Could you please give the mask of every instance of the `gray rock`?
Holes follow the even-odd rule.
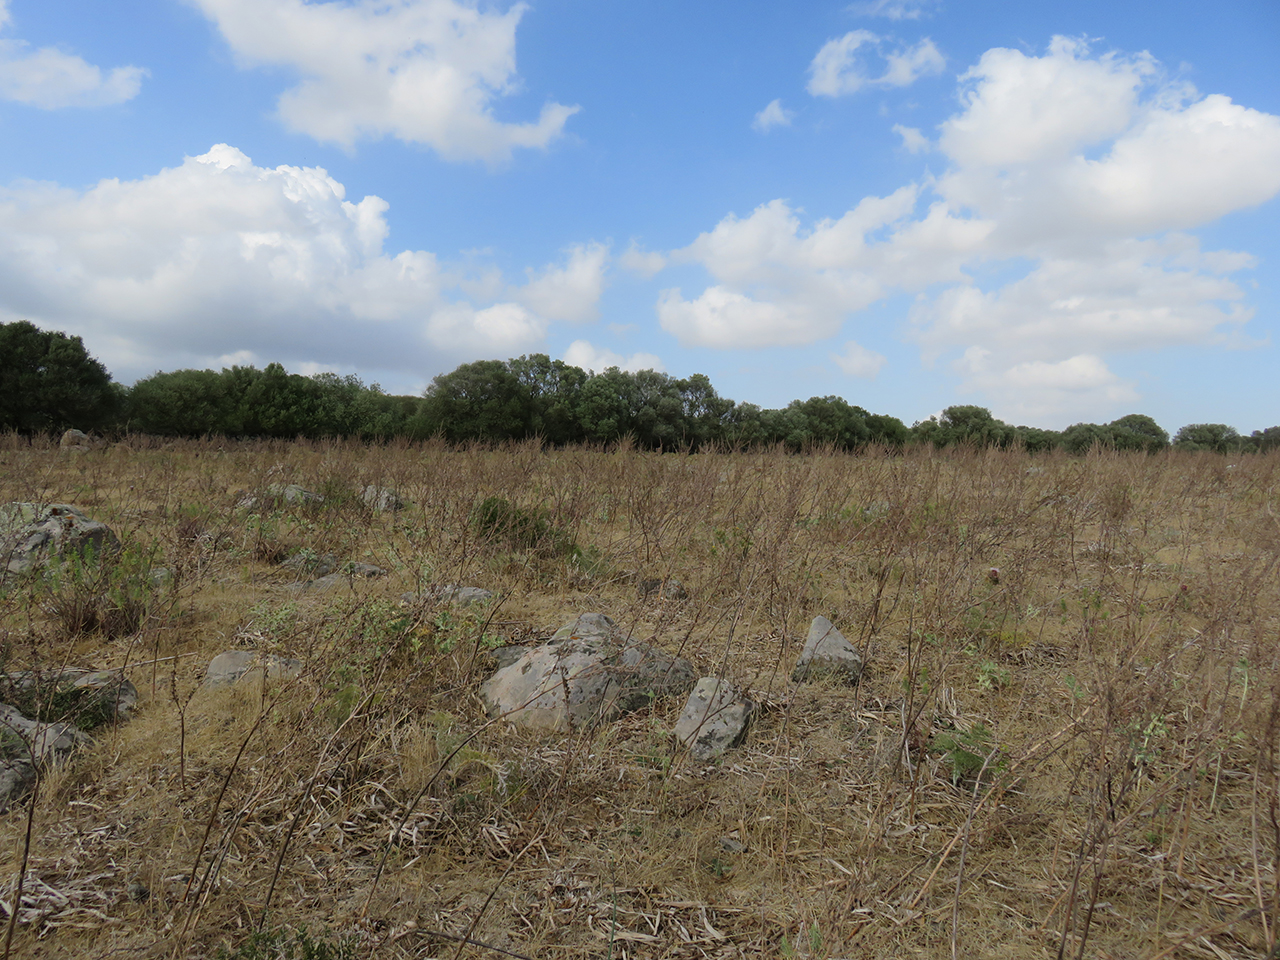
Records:
[[[639,596],[643,599],[672,600],[678,601],[687,600],[689,595],[680,581],[673,578],[665,579],[640,579],[638,590]]]
[[[497,664],[499,670],[512,665],[519,661],[527,652],[527,648],[522,646],[501,646],[492,650],[491,654],[494,658]]]
[[[452,604],[456,606],[463,607],[492,600],[494,596],[493,592],[477,586],[463,586],[452,584],[429,587],[421,597],[413,592],[407,592],[401,595],[401,601],[412,606],[423,599]]]
[[[387,570],[372,564],[362,563],[348,563],[338,572],[327,573],[309,580],[287,585],[285,589],[297,593],[321,593],[352,586],[356,580],[370,579],[385,575]],[[331,569],[327,565],[321,569]]]
[[[376,512],[400,511],[406,505],[396,490],[373,485],[367,485],[362,492],[362,500],[365,505]]]
[[[730,682],[713,677],[700,678],[689,697],[675,728],[675,734],[690,750],[693,757],[698,760],[714,759],[740,743],[745,735],[755,709],[754,702],[740,696]]]
[[[15,671],[2,676],[0,697],[32,714],[41,705],[47,715],[51,708],[66,717],[73,718],[82,729],[108,722],[129,721],[139,699],[138,689],[117,670],[95,670],[67,667],[51,671]]]
[[[831,677],[841,682],[853,685],[860,679],[864,665],[862,657],[859,653],[834,626],[827,618],[818,615],[812,622],[806,642],[792,676],[793,682],[803,682],[821,676]]]
[[[601,614],[585,614],[558,631],[549,643],[527,649],[516,662],[497,671],[480,689],[489,714],[532,730],[562,732],[591,727],[644,707],[660,697],[684,695],[693,687],[696,675],[689,661],[673,657],[650,645],[628,638],[609,618]]]
[[[324,577],[338,570],[340,562],[337,557],[331,554],[316,555],[312,550],[303,550],[284,561],[281,566],[307,575],[313,579]]]
[[[42,505],[16,502],[0,506],[0,581],[24,576],[46,565],[55,557],[64,558],[74,553],[100,555],[118,548],[120,542],[108,526],[90,518],[74,506],[63,504]]]
[[[243,498],[238,502],[237,506],[245,509],[255,509],[261,506],[281,502],[293,504],[310,503],[321,503],[325,499],[322,495],[309,491],[297,484],[277,484],[270,484],[261,495],[250,495]]]
[[[291,679],[300,676],[303,666],[302,661],[257,651],[246,650],[242,651],[228,651],[218,655],[209,664],[203,686],[214,687],[236,684],[248,678]]]
[[[87,434],[77,429],[67,429],[60,439],[59,446],[62,451],[84,452],[92,449],[93,442]]]
[[[0,703],[0,810],[6,809],[26,792],[35,781],[37,768],[59,761],[76,749],[91,742],[90,738],[71,724],[62,722],[44,723],[28,719],[14,706]]]

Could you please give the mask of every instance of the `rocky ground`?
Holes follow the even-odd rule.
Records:
[[[1037,956],[1160,957],[1264,955],[1277,935],[1280,658],[1276,457],[1110,456],[1033,458],[1012,453],[646,455],[629,451],[449,450],[442,447],[77,441],[62,448],[10,438],[0,450],[1,803],[0,902],[8,956],[422,957],[456,955],[675,957]]]

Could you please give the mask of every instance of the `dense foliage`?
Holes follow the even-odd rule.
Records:
[[[891,447],[919,444],[1053,450],[1082,454],[1093,448],[1155,452],[1171,447],[1227,453],[1264,451],[1280,445],[1280,425],[1245,436],[1226,424],[1187,424],[1173,438],[1149,416],[1133,413],[1106,424],[1077,423],[1062,431],[1009,425],[978,405],[956,405],[910,427],[889,414],[874,414],[835,395],[794,401],[778,410],[721,397],[705,374],[679,378],[651,370],[631,372],[612,367],[597,375],[540,353],[514,359],[476,361],[435,377],[423,397],[389,395],[354,376],[289,374],[281,365],[159,372],[127,388],[112,383],[108,371],[86,352],[80,338],[41,330],[26,321],[0,325],[0,428],[28,433],[55,432],[67,428],[130,431],[169,436],[414,438],[442,437],[453,443],[538,438],[551,445],[629,441],[644,449],[679,450],[718,445],[730,447],[782,446],[795,452],[814,446],[856,449],[872,444]]]
[[[119,394],[104,366],[88,354],[80,337],[72,337],[60,332],[44,332],[26,320],[0,325],[0,430],[14,430],[25,433],[59,432],[68,428],[94,429],[112,425],[117,414]]]

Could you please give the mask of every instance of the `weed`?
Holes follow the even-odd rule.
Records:
[[[289,929],[283,928],[253,932],[243,943],[233,949],[220,948],[215,957],[219,960],[354,960],[357,956],[357,942],[355,937],[332,936],[326,931],[318,936],[313,936],[304,928]]]
[[[991,731],[981,724],[976,724],[967,731],[953,731],[941,733],[935,736],[931,745],[932,750],[942,754],[942,758],[949,768],[953,784],[959,785],[972,784],[978,781],[989,783],[1005,770],[1006,763],[993,742]]]
[[[492,496],[477,504],[471,515],[472,523],[476,531],[483,539],[504,545],[514,550],[534,550],[554,556],[573,556],[577,546],[568,532],[551,524],[544,511],[521,508],[504,498]]]
[[[65,636],[73,637],[101,630],[108,638],[135,634],[142,626],[152,607],[156,590],[153,574],[158,549],[131,545],[98,555],[92,549],[52,558],[36,585],[41,606],[61,627]]]

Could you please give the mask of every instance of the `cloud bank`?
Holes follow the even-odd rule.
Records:
[[[660,323],[683,343],[727,349],[813,343],[836,336],[851,315],[896,291],[916,294],[906,335],[920,346],[925,363],[947,362],[966,390],[980,394],[1011,417],[1054,418],[1069,410],[1108,411],[1137,399],[1137,389],[1110,370],[1107,357],[1171,346],[1226,343],[1252,315],[1232,274],[1254,265],[1247,252],[1203,250],[1191,231],[1231,213],[1266,202],[1280,193],[1280,118],[1161,80],[1159,66],[1149,55],[1092,54],[1085,41],[1056,37],[1042,56],[993,48],[960,77],[961,109],[938,127],[937,148],[948,164],[943,174],[882,197],[868,197],[842,216],[806,225],[785,200],[773,200],[742,219],[731,214],[668,259],[702,264],[714,281],[690,300],[678,288],[663,291],[657,306]],[[827,68],[870,40],[854,31],[810,79],[831,96],[864,82],[858,75]],[[832,360],[852,376],[872,368],[856,349]],[[931,146],[918,130],[896,127],[909,151]]]
[[[415,383],[476,356],[506,358],[541,346],[552,320],[580,321],[593,315],[608,251],[598,243],[571,248],[565,263],[533,271],[524,286],[477,282],[464,270],[422,250],[386,251],[388,203],[373,195],[350,202],[341,183],[315,167],[258,167],[237,148],[220,143],[204,154],[140,180],[106,180],[82,192],[42,183],[21,183],[0,191],[0,320],[24,319],[89,337],[107,366],[123,380],[164,368],[279,361],[391,372]]]

